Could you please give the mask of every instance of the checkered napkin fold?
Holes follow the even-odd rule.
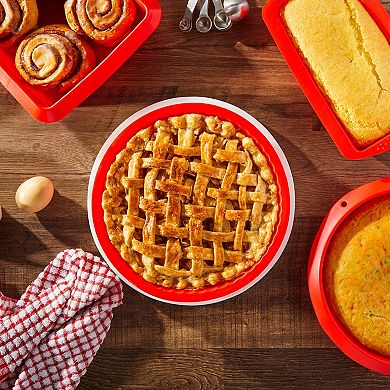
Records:
[[[0,389],[46,389],[75,389],[104,339],[111,323],[113,308],[122,303],[122,288],[119,280],[101,259],[79,250],[67,250],[59,254],[27,289],[19,300],[8,298],[0,293]]]

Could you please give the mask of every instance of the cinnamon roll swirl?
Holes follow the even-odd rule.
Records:
[[[77,83],[91,71],[95,67],[96,61],[95,54],[88,44],[67,26],[63,25],[50,25],[41,28],[28,36],[22,41],[17,51],[15,60],[16,66],[23,78],[32,85],[55,87],[62,90],[67,90]]]
[[[36,27],[38,19],[38,10],[36,0],[0,0],[0,46],[10,46],[30,31]]]
[[[67,0],[65,4],[65,13],[69,25],[74,31],[87,37],[99,43],[110,46],[118,42],[130,29],[135,19],[136,11],[136,7],[133,0]]]

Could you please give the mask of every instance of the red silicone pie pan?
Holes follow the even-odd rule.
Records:
[[[339,320],[329,304],[324,284],[323,270],[327,251],[331,241],[340,224],[350,216],[352,212],[361,206],[365,203],[383,195],[390,194],[390,176],[364,185],[350,192],[340,199],[332,208],[324,220],[318,232],[312,247],[308,269],[308,280],[310,296],[318,319],[323,329],[340,350],[353,360],[365,367],[386,375],[390,375],[390,358],[379,354],[360,343],[343,325]]]
[[[265,22],[271,34],[305,95],[342,155],[347,158],[352,159],[361,159],[370,157],[384,152],[390,150],[390,134],[367,147],[360,148],[354,143],[347,130],[332,108],[331,104],[318,86],[309,68],[289,35],[288,29],[283,21],[282,12],[289,0],[269,0],[263,8],[262,15]],[[381,30],[388,40],[390,40],[390,18],[386,11],[378,0],[360,0],[362,4]]]
[[[0,81],[32,117],[43,122],[54,122],[62,119],[97,89],[134,53],[154,31],[158,27],[161,17],[161,9],[157,0],[135,0],[137,8],[137,16],[132,30],[114,47],[108,47],[89,41],[97,56],[97,67],[82,80],[70,90],[66,92],[50,91],[31,86],[22,79],[14,64],[17,44],[9,48],[0,48]],[[64,7],[64,2],[38,0],[39,14],[39,26],[55,23],[66,23]]]
[[[152,298],[165,302],[182,305],[201,305],[218,302],[232,297],[243,292],[262,278],[274,265],[284,250],[291,232],[293,222],[295,206],[295,196],[292,176],[287,160],[280,147],[272,136],[257,120],[242,110],[227,103],[212,99],[196,97],[187,97],[171,99],[157,103],[142,110],[133,115],[121,124],[106,141],[98,155],[93,166],[89,183],[88,198],[88,212],[90,228],[96,244],[102,256],[123,281],[138,291]],[[236,278],[211,287],[207,287],[197,290],[179,290],[155,285],[146,281],[131,268],[129,264],[124,261],[109,239],[103,219],[102,196],[105,189],[105,182],[107,173],[116,156],[125,146],[128,140],[138,131],[153,124],[157,120],[186,113],[196,113],[215,116],[233,123],[243,133],[252,137],[259,148],[265,155],[274,173],[279,190],[280,210],[272,238],[267,250],[262,259],[248,270]]]

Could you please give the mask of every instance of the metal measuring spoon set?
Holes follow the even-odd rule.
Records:
[[[195,24],[197,30],[202,33],[205,33],[211,30],[213,23],[217,30],[222,31],[228,30],[231,26],[233,21],[235,22],[244,18],[247,14],[249,10],[249,5],[247,0],[225,0],[223,5],[221,0],[212,0],[214,5],[215,12],[213,22],[208,14],[209,6],[209,0],[188,0],[187,7],[182,20],[180,21],[179,26],[182,31],[187,32],[192,29],[192,18],[196,7],[200,2],[200,12]]]

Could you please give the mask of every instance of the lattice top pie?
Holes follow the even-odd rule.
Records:
[[[110,240],[133,269],[149,282],[169,287],[194,289],[209,285],[213,285],[236,276],[261,259],[270,241],[278,213],[277,187],[266,159],[256,146],[252,139],[241,134],[231,123],[222,121],[217,118],[192,114],[157,121],[153,126],[140,131],[128,142],[126,148],[118,154],[107,175],[106,186],[102,201],[105,222]]]

